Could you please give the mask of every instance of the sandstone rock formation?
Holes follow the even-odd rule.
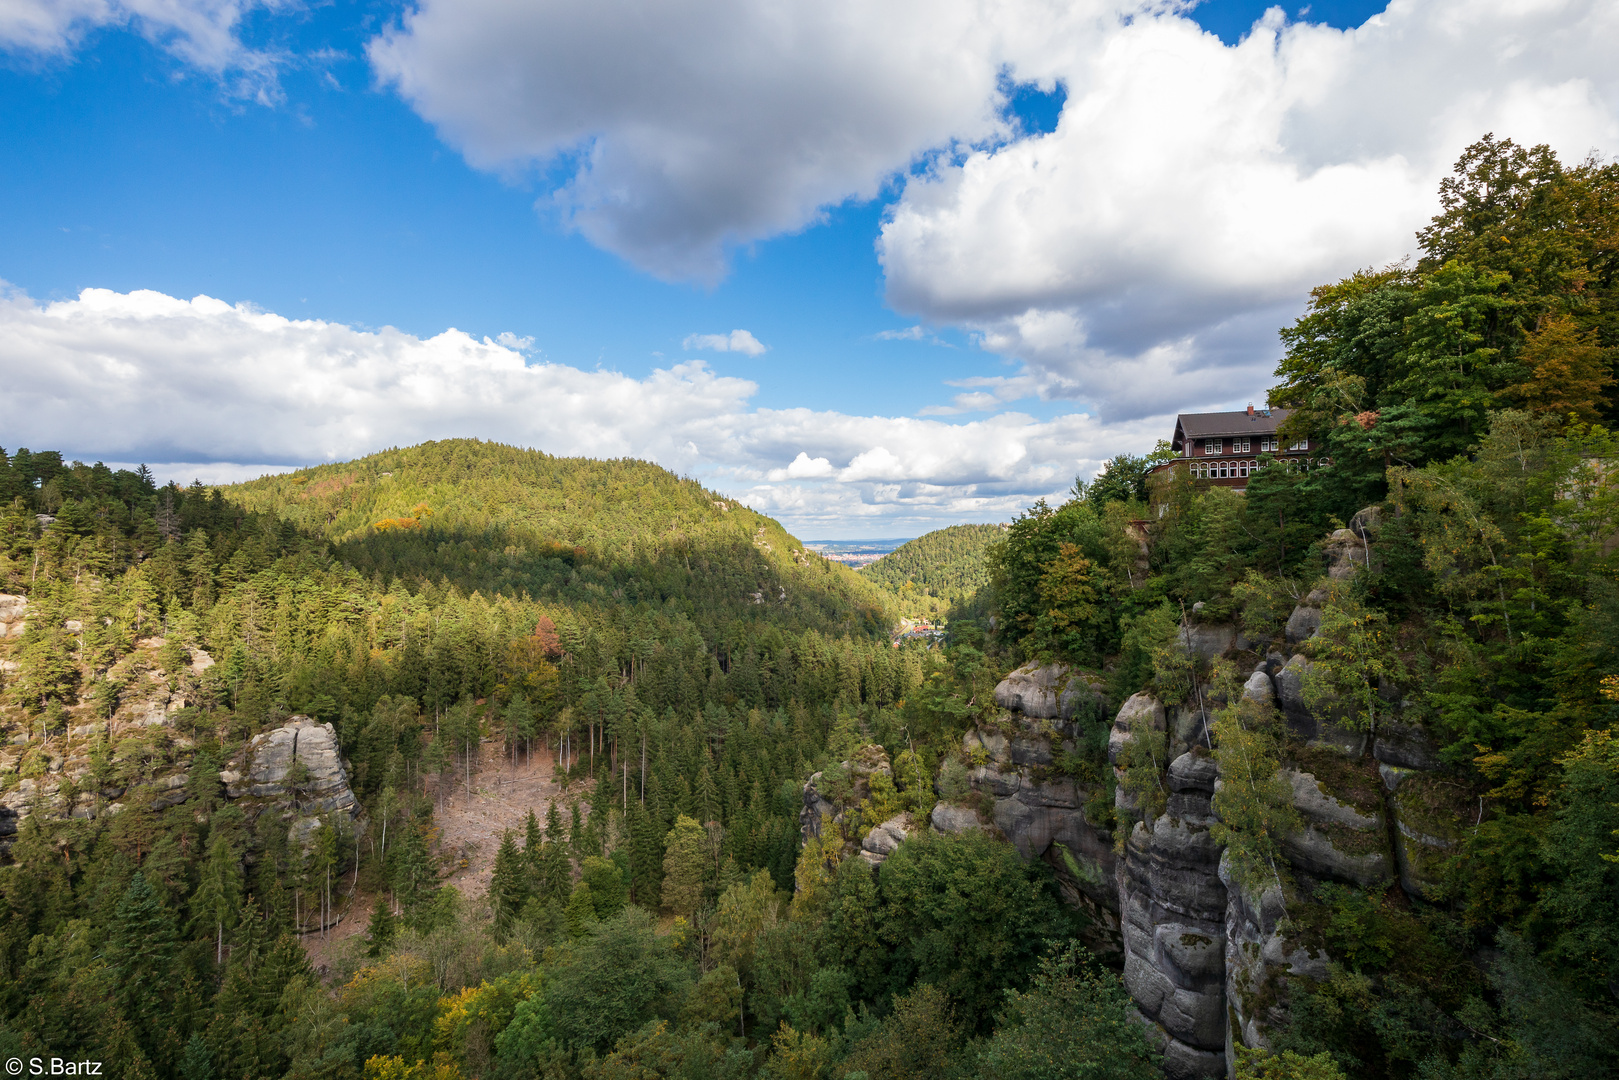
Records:
[[[25,597],[12,594],[0,593],[0,639],[20,637],[25,630],[28,602]]]
[[[944,833],[992,826],[1027,858],[1043,860],[1054,869],[1065,900],[1087,913],[1094,930],[1086,943],[1101,955],[1117,955],[1118,941],[1116,859],[1103,750],[1107,725],[1104,688],[1093,676],[1065,667],[1024,665],[997,686],[996,701],[1009,710],[993,723],[980,725],[963,737],[963,756],[975,765],[967,775],[977,806],[941,804],[933,811],[933,828]],[[1059,770],[1059,763],[1070,763],[1083,747],[1094,748],[1095,760],[1085,776]]]
[[[1017,668],[996,686],[994,696],[996,704],[1002,708],[1029,718],[1072,720],[1080,710],[1094,710],[1098,702],[1096,688],[1083,674],[1057,664],[1040,665],[1030,663]]]
[[[1213,760],[1190,751],[1175,759],[1168,770],[1169,798],[1165,813],[1152,823],[1137,822],[1127,841],[1118,879],[1125,954],[1125,984],[1164,1057],[1165,1074],[1174,1080],[1225,1076],[1225,922],[1227,895],[1218,873],[1221,850],[1208,831],[1215,820],[1209,803],[1217,776]]]
[[[352,791],[333,728],[305,716],[294,716],[282,726],[254,737],[244,756],[231,761],[220,774],[225,796],[243,806],[251,818],[267,812],[286,817],[292,841],[304,844],[326,815],[354,822],[362,811]],[[117,813],[137,799],[154,810],[187,803],[195,794],[187,757],[153,774],[99,788],[94,787],[82,742],[65,757],[25,738],[22,753],[39,752],[47,762],[43,777],[20,779],[0,797],[0,855],[7,854],[23,818],[37,809],[54,816],[88,818]],[[165,691],[157,698],[135,702],[119,709],[119,726],[151,726],[169,723],[179,703],[163,701]],[[98,723],[73,727],[78,736],[91,739],[107,727]],[[72,779],[76,792],[70,800],[64,793],[63,780]],[[189,748],[189,740],[175,738],[175,745],[182,750]]]

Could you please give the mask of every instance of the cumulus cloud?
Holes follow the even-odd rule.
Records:
[[[245,17],[255,9],[282,7],[286,0],[3,0],[0,4],[0,51],[58,57],[70,53],[91,30],[112,26],[130,26],[187,65],[230,82],[234,91],[268,102],[277,97],[275,54],[245,46],[238,32]]]
[[[1080,414],[1042,421],[1010,411],[967,423],[751,406],[755,383],[717,375],[697,360],[640,377],[526,360],[512,348],[453,329],[425,339],[390,328],[370,332],[320,320],[299,320],[203,296],[185,300],[154,292],[89,289],[75,299],[41,304],[20,293],[0,294],[0,426],[11,445],[61,449],[73,458],[157,462],[160,477],[229,480],[435,438],[474,436],[571,455],[642,457],[693,475],[802,530],[830,535],[860,531],[865,520],[919,530],[956,520],[1008,518],[1041,496],[1057,496],[1117,451],[1146,449],[1168,427],[1166,419],[1110,426]]]
[[[1180,402],[1234,401],[1262,389],[1279,350],[1274,330],[1298,314],[1310,286],[1414,252],[1414,231],[1435,211],[1437,183],[1464,147],[1488,131],[1526,143],[1546,142],[1574,161],[1596,146],[1619,150],[1619,73],[1609,53],[1619,34],[1619,7],[1599,0],[1559,0],[1536,4],[1458,0],[1399,1],[1353,31],[1288,22],[1273,8],[1238,46],[1229,48],[1185,19],[1170,13],[1117,24],[1099,42],[1080,43],[1058,63],[1068,97],[1055,132],[980,150],[909,180],[883,228],[879,245],[890,303],[900,310],[975,330],[983,348],[1023,361],[1044,396],[1094,401],[1111,417],[1141,416]]]
[[[767,351],[768,347],[756,339],[752,333],[744,329],[736,329],[727,334],[690,334],[683,341],[683,348],[687,350],[704,349],[722,352],[737,352],[752,357],[757,357]]]
[[[507,171],[559,164],[567,178],[551,199],[563,219],[595,243],[662,277],[713,281],[724,273],[728,248],[812,224],[827,205],[876,197],[890,178],[936,148],[1003,137],[1012,130],[1000,116],[1002,75],[1045,50],[1042,42],[1064,27],[1078,29],[1108,8],[1099,0],[1060,4],[1042,0],[800,0],[763,4],[750,0],[605,0],[583,5],[565,0],[423,0],[369,46],[374,70],[477,167]]]
[[[593,242],[658,275],[712,280],[723,273],[727,248],[813,224],[826,207],[899,188],[878,240],[890,305],[929,324],[967,329],[983,348],[1023,363],[1033,393],[1094,403],[1112,417],[1141,416],[1176,405],[1244,399],[1266,385],[1277,351],[1274,330],[1297,314],[1309,286],[1410,254],[1440,178],[1464,146],[1488,131],[1581,158],[1592,146],[1619,149],[1618,7],[1607,0],[1393,0],[1386,11],[1350,31],[1290,21],[1275,7],[1234,47],[1199,29],[1176,0],[900,0],[876,5],[859,0],[673,0],[653,6],[617,0],[582,7],[562,0],[425,0],[369,48],[374,70],[477,167],[510,171],[545,166],[562,178],[546,200]],[[1009,83],[1032,83],[1067,93],[1055,131],[1029,136],[1000,115]],[[978,387],[951,408],[983,409],[999,391]]]

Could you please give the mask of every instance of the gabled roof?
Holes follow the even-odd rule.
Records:
[[[1172,446],[1177,451],[1182,451],[1186,441],[1207,438],[1273,435],[1288,416],[1289,409],[1255,409],[1251,414],[1247,411],[1183,414],[1178,415]]]

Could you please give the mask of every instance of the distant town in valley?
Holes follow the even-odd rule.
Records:
[[[803,546],[830,560],[839,562],[856,569],[860,569],[870,565],[915,538],[899,538],[858,539],[848,540],[819,540],[805,541]]]

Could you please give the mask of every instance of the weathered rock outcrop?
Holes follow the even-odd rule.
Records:
[[[1327,956],[1300,947],[1284,933],[1286,910],[1281,888],[1273,883],[1246,889],[1234,879],[1229,856],[1222,856],[1218,876],[1227,889],[1228,902],[1224,921],[1227,1019],[1226,1050],[1229,1060],[1235,1060],[1233,1045],[1237,1043],[1250,1048],[1271,1046],[1270,1031],[1288,1025],[1291,979],[1323,980],[1328,976]]]
[[[20,637],[25,630],[28,605],[26,597],[12,594],[0,593],[0,639]]]
[[[250,816],[275,812],[287,819],[293,842],[306,842],[325,815],[355,821],[362,811],[352,790],[333,728],[305,716],[292,717],[282,726],[254,737],[244,757],[231,761],[219,775],[226,797],[242,805]],[[26,752],[38,752],[46,761],[44,776],[20,778],[0,799],[0,854],[7,854],[23,818],[36,810],[53,816],[91,819],[103,814],[117,814],[136,800],[154,810],[183,804],[196,795],[188,754],[190,740],[168,735],[180,753],[177,763],[131,780],[119,780],[96,789],[82,743],[56,754],[37,742],[25,741]],[[153,699],[131,703],[119,710],[119,727],[162,725],[171,722],[177,701],[164,702],[166,691]],[[72,727],[77,736],[94,737],[106,729],[105,723]],[[55,742],[66,749],[70,744],[59,736]],[[63,780],[73,780],[73,788],[64,787]]]
[[[340,814],[352,819],[359,813],[333,727],[306,716],[294,716],[280,727],[255,736],[248,745],[245,758],[232,760],[221,776],[228,798],[239,799],[245,797],[288,803],[293,817],[292,831],[297,838],[318,826],[320,815]]]
[[[1292,786],[1293,804],[1304,824],[1303,829],[1284,838],[1281,847],[1290,865],[1313,878],[1340,880],[1364,888],[1387,882],[1394,875],[1383,814],[1379,805],[1341,801],[1311,772],[1285,768],[1280,773]]]
[[[933,828],[946,833],[993,826],[1027,858],[1043,860],[1054,869],[1065,899],[1087,913],[1095,931],[1086,942],[1099,954],[1117,954],[1118,944],[1116,859],[1103,751],[1107,729],[1104,687],[1091,675],[1062,667],[1025,665],[997,686],[996,701],[1009,709],[995,724],[983,724],[963,736],[963,755],[973,766],[967,775],[976,805],[942,803],[933,811]],[[1088,751],[1096,756],[1087,769],[1061,769]]]
[[[1225,1077],[1225,942],[1226,889],[1217,874],[1221,850],[1208,831],[1215,820],[1209,803],[1217,776],[1213,760],[1190,751],[1175,759],[1166,774],[1170,793],[1166,812],[1150,824],[1138,821],[1127,840],[1118,878],[1125,954],[1125,984],[1164,1055],[1165,1074],[1174,1080]]]
[[[869,744],[859,749],[849,760],[840,763],[836,770],[825,770],[812,774],[804,785],[800,815],[800,833],[806,839],[821,836],[823,818],[841,824],[846,810],[871,797],[871,777],[879,772],[892,778],[892,768],[886,752],[880,745]]]
[[[1057,664],[1039,665],[1030,662],[1013,671],[995,687],[994,700],[1001,708],[1034,719],[1072,720],[1080,711],[1093,712],[1098,700],[1097,688],[1084,674]]]

